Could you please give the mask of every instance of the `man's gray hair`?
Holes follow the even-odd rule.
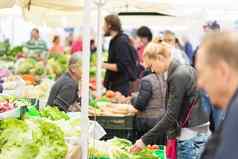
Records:
[[[82,56],[78,54],[75,54],[71,55],[71,56],[69,60],[69,66],[76,64],[78,64],[78,62],[81,66],[82,62]]]

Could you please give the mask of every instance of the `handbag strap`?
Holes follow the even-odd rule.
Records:
[[[186,115],[186,119],[185,117],[184,121],[181,122],[181,127],[185,127],[187,123],[191,116],[193,107],[197,104],[198,100],[198,96],[196,99],[195,97],[192,101],[192,102],[189,107],[188,113]]]

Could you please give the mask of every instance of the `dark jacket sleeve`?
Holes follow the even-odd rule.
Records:
[[[126,41],[122,40],[118,41],[118,42],[116,46],[116,61],[118,72],[122,72],[127,70],[127,67],[130,63],[131,62],[129,56],[130,56],[130,52],[129,45]]]
[[[66,85],[61,88],[59,93],[57,95],[53,102],[53,104],[57,106],[62,110],[66,112],[68,110],[69,106],[73,104],[77,98],[76,96],[75,98],[75,93],[77,90],[78,89],[74,87],[76,86],[69,84],[71,85]]]
[[[140,111],[144,111],[146,109],[146,105],[147,106],[152,95],[152,85],[149,81],[143,80],[142,79],[140,86],[138,95],[136,97],[132,98],[131,103],[136,109]]]
[[[223,128],[221,135],[221,142],[219,145],[217,152],[215,156],[215,159],[237,159],[238,153],[237,149],[238,133],[238,126],[237,122],[238,118],[238,106],[237,108],[238,103],[238,99],[237,96],[233,103],[229,106],[228,107],[226,115],[224,122]]]
[[[186,94],[186,87],[188,83],[190,78],[188,74],[183,74],[178,72],[178,73],[173,74],[173,77],[171,78],[169,82],[168,93],[167,109],[165,114],[159,122],[158,124],[142,137],[142,141],[147,145],[151,143],[157,139],[159,135],[157,134],[161,134],[165,133],[172,128],[176,127],[181,108],[182,108],[182,104],[185,92]]]

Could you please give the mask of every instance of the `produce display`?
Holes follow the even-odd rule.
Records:
[[[89,150],[89,155],[90,159],[137,159],[164,159],[166,158],[164,148],[163,146],[158,147],[160,146],[153,145],[154,149],[147,147],[143,150],[140,152],[132,154],[133,153],[129,153],[129,149],[132,147],[132,143],[129,140],[117,138],[113,138],[113,139],[106,141],[96,141],[92,140],[90,143]]]
[[[3,87],[6,94],[10,91],[15,91],[13,94],[20,97],[11,96],[5,97],[0,95],[0,124],[0,159],[8,159],[12,158],[17,159],[73,159],[72,151],[78,152],[76,159],[80,158],[80,144],[79,139],[81,134],[80,117],[73,117],[61,111],[56,107],[47,106],[39,110],[34,105],[25,98],[43,99],[47,99],[51,88],[55,80],[67,70],[68,65],[69,55],[61,55],[55,54],[49,55],[47,61],[38,61],[32,58],[21,57],[22,47],[18,47],[10,49],[2,56],[13,60],[20,58],[16,63],[14,71],[12,71],[13,75],[3,78]],[[163,148],[155,145],[149,146],[140,152],[133,154],[128,152],[133,143],[128,140],[119,138],[115,138],[105,141],[98,141],[105,134],[105,130],[99,125],[102,130],[95,128],[95,121],[90,121],[89,128],[90,143],[89,150],[89,155],[90,159],[164,159],[164,152]],[[136,112],[130,104],[130,97],[124,97],[121,93],[108,90],[101,98],[94,98],[90,100],[89,112],[90,116],[125,117],[129,116],[133,118]],[[96,90],[96,54],[91,55],[90,74],[90,86],[92,90]],[[23,117],[21,112],[21,120],[16,118],[17,116],[5,116],[1,117],[2,114],[19,108],[24,108]],[[104,54],[105,59],[108,54]]]
[[[68,55],[50,55],[47,62],[46,69],[45,68],[45,63],[41,61],[37,61],[33,58],[28,58],[24,59],[24,58],[18,60],[16,65],[15,70],[16,74],[23,75],[28,75],[39,76],[46,75],[46,74],[52,78],[55,79],[61,75],[66,71],[69,57]]]
[[[10,46],[9,41],[2,41],[4,42],[0,42],[0,55],[2,55],[2,56],[6,54],[9,49],[9,44]]]
[[[23,48],[22,46],[16,46],[12,48],[10,45],[9,41],[5,40],[7,41],[1,42],[0,43],[0,59],[3,60],[10,61],[14,61],[16,60],[17,54],[22,52]]]
[[[3,86],[5,90],[13,90],[17,88],[17,87],[21,87],[21,86],[25,85],[25,81],[19,76],[14,75],[10,75],[2,79],[3,81]]]
[[[53,107],[45,106],[42,110],[32,109],[32,105],[28,103],[28,107],[24,113],[22,120],[14,118],[7,118],[3,120],[0,120],[0,159],[7,159],[11,158],[18,159],[78,159],[80,155],[80,148],[79,144],[81,127],[80,126],[80,116],[77,114],[73,115],[69,115],[64,112],[59,111],[57,107]],[[91,138],[98,135],[98,139],[102,137],[98,132],[98,130],[103,128],[95,128],[96,124],[92,121],[90,121],[90,127],[89,133],[92,134]],[[3,98],[11,101],[15,101],[16,104],[21,105],[26,104],[24,100],[17,100],[13,97]]]
[[[64,134],[62,130],[57,126],[45,120],[41,119],[31,119],[25,120],[11,119],[8,119],[0,121],[0,147],[1,151],[0,155],[0,159],[7,159],[11,158],[18,159],[64,159],[66,155],[67,151],[67,146],[64,140]]]
[[[108,90],[107,92],[106,90],[105,96],[113,103],[124,103],[125,104],[130,103],[130,97],[126,97],[124,96],[119,92],[114,92],[110,90]]]
[[[91,101],[91,105],[89,109],[89,114],[92,116],[96,116],[94,115],[101,116],[130,116],[135,114],[136,112],[131,105],[127,104],[112,103],[105,100],[93,100],[95,101]]]
[[[47,106],[43,108],[40,112],[40,116],[43,117],[47,118],[54,121],[55,120],[59,120],[63,119],[65,120],[69,120],[69,116],[63,112],[62,111],[58,111],[60,110],[56,107]]]
[[[18,159],[65,159],[68,150],[68,146],[65,140],[65,133],[60,126],[56,125],[56,118],[63,121],[67,116],[68,120],[69,118],[64,112],[60,112],[57,108],[51,108],[47,107],[40,112],[40,116],[36,118],[29,118],[29,116],[23,120],[14,119],[10,119],[0,120],[0,159],[7,159],[11,158]],[[49,120],[53,118],[55,121]]]
[[[28,59],[22,59],[18,60],[16,66],[16,71],[15,69],[16,74],[24,75],[28,74],[38,76],[42,76],[44,73],[45,69],[43,63],[39,62],[38,63],[35,59],[31,58],[26,58]]]
[[[38,85],[32,85],[32,83],[29,86],[30,80],[31,80],[29,76],[28,79],[28,83],[27,83],[25,78],[25,80],[21,79],[24,77],[22,76],[10,75],[12,76],[6,77],[8,78],[3,78],[3,85],[4,91],[2,91],[6,94],[10,94],[7,92],[13,92],[13,95],[16,95],[20,97],[27,98],[35,98],[33,99],[47,98],[51,88],[54,83],[55,82],[46,78],[42,79]],[[34,80],[31,81],[32,82],[34,82]],[[26,79],[26,74],[25,77]]]
[[[109,90],[109,91],[106,92],[105,95],[98,99],[92,99],[90,102],[89,114],[92,116],[128,116],[135,115],[136,111],[133,107],[133,106],[129,104],[130,98],[130,97],[128,98],[124,96],[120,93],[118,92],[114,92]]]
[[[3,113],[11,110],[15,108],[19,108],[24,106],[28,106],[31,105],[30,101],[26,99],[21,98],[17,98],[13,96],[0,96],[0,113]]]
[[[14,109],[14,103],[8,102],[10,101],[6,101],[4,102],[0,102],[0,113],[6,112],[10,110]]]
[[[66,72],[68,64],[68,61],[70,57],[69,55],[53,54],[49,56],[47,64],[47,75],[54,79],[55,79],[61,75]]]
[[[90,68],[89,72],[90,76],[90,82],[92,87],[90,87],[94,90],[96,90],[96,81],[97,65],[97,54],[95,53],[93,54],[91,54],[90,59]],[[102,56],[103,60],[101,61],[106,61],[108,56],[108,54],[107,53],[103,53]],[[105,70],[103,69],[101,73],[102,79],[103,79],[105,74]]]

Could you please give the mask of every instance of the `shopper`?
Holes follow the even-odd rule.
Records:
[[[75,102],[80,102],[79,99],[78,92],[79,84],[78,84],[81,79],[81,67],[82,63],[80,55],[76,54],[74,55],[72,55],[69,61],[68,69],[67,73],[63,74],[55,83],[52,88],[50,92],[49,98],[47,104],[48,105],[53,106],[57,106],[61,111],[65,111],[66,112],[70,110],[70,106],[71,108]]]
[[[138,76],[138,72],[137,68],[138,64],[138,59],[137,54],[133,46],[132,47],[129,41],[129,37],[125,34],[123,32],[121,27],[121,23],[119,17],[116,15],[109,15],[105,17],[105,21],[104,28],[105,36],[111,36],[112,38],[110,42],[109,49],[109,54],[108,61],[101,66],[105,69],[106,69],[106,73],[104,81],[104,85],[107,89],[121,92],[124,96],[128,96],[129,92],[130,82],[136,80]]]
[[[169,143],[177,144],[177,149],[177,154],[169,154],[180,159],[198,159],[201,153],[209,135],[209,125],[208,118],[209,114],[204,110],[201,104],[200,92],[196,89],[196,73],[194,69],[189,65],[181,64],[177,61],[171,58],[171,52],[172,48],[163,43],[157,46],[159,51],[155,52],[148,52],[146,56],[148,56],[152,62],[152,70],[158,74],[162,74],[167,72],[167,82],[166,109],[165,113],[160,121],[148,132],[139,140],[135,144],[131,149],[132,152],[136,152],[141,150],[147,145],[152,143],[158,138],[159,134],[167,133],[169,139],[174,139]],[[176,145],[171,145],[174,149]],[[176,138],[178,142],[174,143]]]
[[[216,21],[209,21],[204,25],[203,26],[203,30],[205,34],[211,32],[220,32],[221,30],[221,28],[220,24]],[[199,50],[199,45],[195,50],[193,54],[193,65],[195,65],[197,51]]]
[[[166,88],[167,84],[166,83],[165,77],[162,73],[162,75],[158,74],[155,72],[142,78],[140,84],[139,91],[137,95],[132,97],[131,102],[135,109],[137,109],[139,113],[137,113],[136,118],[136,129],[138,138],[142,137],[142,135],[143,135],[156,125],[162,117],[165,112],[165,104]],[[148,52],[150,53],[155,52],[154,54],[159,51],[157,45],[159,44],[151,43],[146,46],[146,47],[144,52],[146,57],[148,55],[147,51]],[[159,145],[165,144],[164,139],[165,141],[165,134],[161,134],[161,136],[158,141],[154,141],[153,145],[154,144],[161,144]],[[145,62],[147,66],[151,64],[149,60],[146,60]],[[149,56],[144,58],[149,59]]]
[[[143,55],[144,49],[147,45],[148,43],[152,41],[153,36],[152,32],[149,27],[145,26],[141,26],[137,31],[136,33],[139,40],[139,45],[137,49],[138,54],[140,62],[141,63],[143,63]]]
[[[97,49],[96,43],[94,39],[91,39],[90,42],[90,52],[91,54],[96,53]]]
[[[174,33],[168,30],[164,32],[163,35],[163,42],[165,42],[170,45],[171,45],[172,49],[173,47],[172,52],[172,58],[176,59],[177,60],[182,64],[189,64],[189,60],[186,54],[181,50],[177,48],[176,37]]]
[[[189,40],[187,36],[182,36],[182,39],[181,37],[183,44],[183,49],[189,59],[191,65],[193,62],[193,58],[194,54],[193,56],[194,53],[193,46],[191,42]]]
[[[212,131],[213,131],[218,128],[220,124],[224,118],[224,111],[223,111],[219,108],[215,106],[214,105],[206,94],[206,92],[203,96],[203,100],[206,100],[206,106],[211,110],[210,119],[210,123],[211,123],[210,127]],[[213,32],[220,32],[220,25],[216,22],[218,21],[208,21],[203,27],[205,35],[208,33]],[[198,47],[195,52],[193,56],[193,66],[195,65],[196,55],[197,57],[197,52],[199,49],[199,47]]]
[[[71,54],[77,53],[81,53],[83,49],[83,43],[82,36],[80,35],[75,39],[73,40],[71,48]]]
[[[238,118],[238,106],[237,108],[238,100],[238,94],[237,90],[238,82],[238,34],[233,32],[210,32],[204,39],[200,47],[197,57],[197,67],[199,76],[198,77],[198,82],[199,86],[206,90],[212,101],[215,105],[221,108],[226,111],[226,115],[222,127],[215,132],[206,147],[205,151],[202,156],[202,159],[237,159],[238,153],[237,149],[238,143],[238,126],[237,122]]]
[[[40,38],[40,33],[38,29],[37,28],[33,28],[35,29],[32,29],[31,33],[31,37],[29,41],[27,41],[24,45],[24,47],[28,56],[33,57],[40,60],[40,59],[44,58],[45,55],[48,50],[47,47],[46,42],[41,39]]]
[[[61,41],[59,36],[57,35],[56,34],[53,38],[52,43],[53,44],[50,50],[49,49],[49,53],[54,54],[64,54],[64,49],[61,45]]]

